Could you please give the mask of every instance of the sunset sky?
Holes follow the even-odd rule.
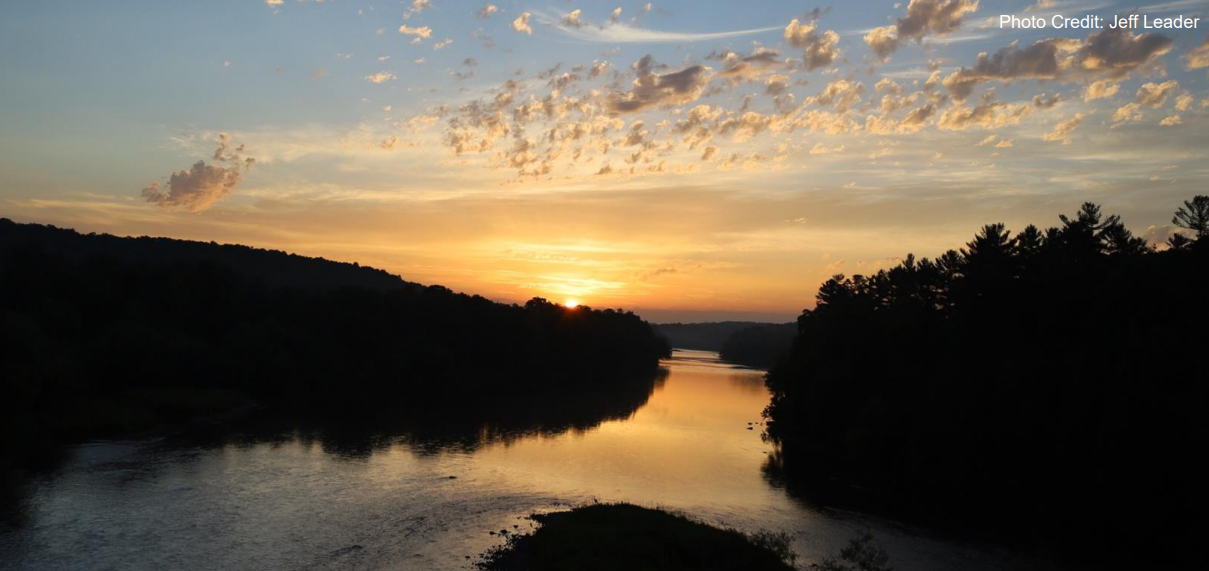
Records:
[[[42,0],[5,3],[0,21],[0,216],[96,232],[240,243],[371,265],[414,280],[511,302],[536,297],[631,309],[654,321],[729,319],[788,320],[812,304],[817,285],[834,273],[868,273],[894,264],[908,252],[930,257],[966,242],[984,222],[1050,225],[1088,199],[1102,204],[1136,232],[1162,243],[1179,202],[1209,190],[1209,0],[1182,0],[1145,5],[1096,0],[843,2],[832,6],[778,1],[714,2],[256,0]],[[1123,15],[1135,10],[1144,15],[1202,17],[1197,30],[1000,30],[998,15]]]

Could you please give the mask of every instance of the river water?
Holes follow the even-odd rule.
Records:
[[[278,431],[271,436],[198,442],[163,439],[129,442],[99,442],[76,447],[56,470],[36,477],[22,489],[18,518],[0,533],[0,568],[19,570],[341,570],[468,569],[478,554],[503,542],[502,529],[512,533],[532,529],[526,515],[598,501],[622,501],[679,511],[701,521],[751,531],[765,529],[790,532],[802,565],[835,553],[863,529],[870,529],[899,570],[967,571],[1053,568],[995,547],[933,536],[917,529],[855,513],[820,509],[797,501],[767,479],[762,470],[773,447],[761,439],[760,412],[769,400],[761,373],[721,362],[713,352],[678,351],[664,365],[667,373],[633,411],[598,422],[552,430],[501,431],[485,426],[471,444],[409,433],[376,435],[369,445],[344,446],[341,440],[296,430]]]

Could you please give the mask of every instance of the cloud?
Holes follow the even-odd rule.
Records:
[[[783,75],[774,75],[766,80],[765,87],[765,92],[769,95],[779,95],[788,90],[790,77]]]
[[[1083,98],[1086,103],[1097,99],[1110,98],[1116,95],[1120,89],[1120,85],[1112,81],[1098,80],[1090,84],[1085,88]]]
[[[1156,109],[1162,106],[1175,91],[1179,89],[1179,83],[1175,80],[1170,80],[1159,84],[1150,82],[1143,85],[1139,88],[1136,94],[1136,100],[1140,105]]]
[[[1174,126],[1182,124],[1182,118],[1178,115],[1172,115],[1167,117],[1160,121],[1160,126]]]
[[[744,55],[728,51],[723,54],[715,53],[708,54],[707,59],[713,59],[721,62],[723,67],[718,76],[731,80],[732,84],[737,84],[755,79],[786,67],[777,52],[763,49],[759,49],[750,55]]]
[[[939,122],[939,128],[947,130],[963,130],[973,126],[977,126],[987,129],[997,128],[1017,124],[1032,111],[1030,105],[1012,105],[995,99],[994,91],[990,90],[984,95],[981,103],[973,108],[969,108],[962,106],[956,106],[949,109],[943,114]]]
[[[1114,126],[1124,123],[1140,121],[1142,117],[1140,104],[1133,102],[1125,105],[1117,109],[1112,118]]]
[[[1201,44],[1183,56],[1186,62],[1186,69],[1191,70],[1209,67],[1209,36],[1205,41]]]
[[[833,105],[838,112],[844,112],[860,101],[865,89],[863,84],[843,79],[839,79],[829,83],[823,91],[811,100],[818,105],[824,107]]]
[[[446,38],[445,40],[438,42],[433,45],[433,50],[440,50],[454,43],[454,40],[450,39],[451,38]]]
[[[427,26],[413,27],[402,25],[399,29],[399,33],[406,35],[416,36],[416,40],[431,38],[432,33],[432,29]]]
[[[616,7],[611,13],[610,18],[611,23],[619,23],[621,17],[622,11],[622,7]]]
[[[533,31],[529,23],[532,14],[529,12],[523,12],[520,16],[513,21],[511,25],[516,32],[523,33],[527,35],[532,35]]]
[[[476,16],[481,19],[487,19],[499,11],[498,7],[492,4],[487,4],[477,12]]]
[[[866,34],[864,39],[881,61],[885,61],[905,43],[913,40],[919,42],[930,35],[946,36],[959,29],[963,22],[964,16],[977,11],[980,3],[976,0],[910,0],[905,17],[897,18],[895,24],[873,29]]]
[[[383,71],[371,75],[365,76],[365,80],[375,84],[380,84],[397,79],[396,75],[390,72]]]
[[[1061,102],[1062,98],[1061,93],[1055,93],[1052,97],[1046,98],[1046,93],[1035,95],[1032,101],[1034,107],[1041,109],[1051,109]]]
[[[204,160],[199,160],[190,168],[172,173],[165,185],[155,181],[142,189],[141,196],[148,202],[156,204],[163,208],[199,212],[206,210],[214,204],[228,196],[241,181],[241,173],[251,168],[256,160],[242,156],[244,149],[242,145],[232,149],[229,134],[221,134],[211,161],[216,164],[207,165]],[[220,162],[231,166],[218,166]]]
[[[1072,141],[1068,135],[1078,127],[1085,117],[1083,113],[1077,113],[1068,120],[1058,124],[1053,130],[1043,135],[1042,140],[1049,142],[1061,141],[1065,145],[1069,145]]]
[[[1008,82],[1019,80],[1067,80],[1096,77],[1116,81],[1124,79],[1135,71],[1159,65],[1158,58],[1169,51],[1173,43],[1171,39],[1160,34],[1134,34],[1127,30],[1107,30],[1091,33],[1083,42],[1076,39],[1052,38],[1041,40],[1021,49],[1015,42],[999,50],[993,55],[981,52],[972,67],[961,69],[945,78],[943,83],[955,99],[963,101],[979,84],[991,81]]]
[[[539,15],[543,23],[548,25],[577,40],[586,42],[615,44],[622,43],[689,43],[725,39],[768,32],[781,29],[777,26],[762,28],[730,31],[697,33],[693,32],[672,32],[638,28],[619,21],[612,21],[601,26],[590,25],[576,15],[575,21],[580,25],[568,25],[565,20]]]
[[[828,147],[821,143],[816,143],[809,151],[809,155],[826,155],[830,154],[841,153],[845,150],[845,146],[843,144],[833,147]]]
[[[606,100],[608,110],[616,114],[633,113],[668,105],[680,105],[692,102],[700,97],[712,74],[712,68],[700,65],[694,65],[679,71],[662,74],[653,71],[656,66],[652,57],[648,54],[634,64],[637,75],[630,90],[624,93],[616,92],[610,94]]]
[[[803,61],[808,72],[818,68],[829,66],[840,55],[840,51],[836,48],[840,38],[838,34],[830,29],[821,33],[817,32],[817,21],[804,24],[800,24],[798,19],[793,19],[784,30],[784,37],[787,43],[792,47],[803,50]]]
[[[427,9],[433,8],[430,0],[413,0],[411,8],[407,9],[403,15],[403,20],[408,20],[413,14],[417,14]]]
[[[582,10],[577,9],[563,16],[561,20],[561,25],[573,28],[579,28],[584,26],[585,24],[580,18]]]

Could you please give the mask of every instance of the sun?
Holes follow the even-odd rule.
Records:
[[[580,304],[579,300],[573,299],[567,299],[563,305],[567,308],[572,309],[577,308]]]

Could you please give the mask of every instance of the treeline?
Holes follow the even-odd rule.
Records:
[[[758,322],[736,321],[725,321],[723,322],[688,323],[670,323],[654,325],[658,333],[666,338],[673,348],[709,351],[720,351],[730,337],[738,331],[755,326],[766,325]]]
[[[763,324],[746,327],[732,333],[721,348],[720,355],[724,360],[763,370],[771,368],[787,355],[797,333],[796,323]]]
[[[507,305],[433,286],[410,284],[379,270],[243,247],[160,239],[81,235],[73,231],[0,220],[0,377],[4,444],[11,450],[40,440],[134,430],[195,414],[226,410],[249,402],[341,412],[369,407],[407,408],[466,405],[536,394],[573,393],[590,386],[593,392],[633,377],[648,377],[670,349],[644,320],[621,310],[568,309],[537,297],[523,305]]]
[[[1014,235],[1001,224],[986,225],[965,247],[929,260],[908,256],[897,267],[869,276],[836,276],[819,287],[816,309],[802,312],[792,352],[766,379],[774,397],[766,411],[770,436],[783,443],[777,466],[792,483],[818,497],[826,490],[867,490],[891,507],[965,527],[976,521],[1033,536],[1065,549],[1083,550],[1080,557],[1204,561],[1208,471],[1202,457],[1209,444],[1209,197],[1199,196],[1180,207],[1173,222],[1188,233],[1174,235],[1160,252],[1132,234],[1119,220],[1090,203],[1046,231],[1030,225]]]

